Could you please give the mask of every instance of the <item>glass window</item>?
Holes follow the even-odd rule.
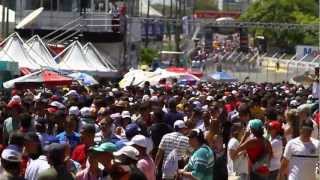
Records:
[[[43,6],[45,10],[52,11],[56,11],[57,9],[57,4],[58,4],[57,0],[43,0]]]
[[[25,4],[26,2],[26,10],[34,10],[40,8],[40,0],[26,0]]]
[[[62,11],[72,11],[72,9],[73,1],[71,0],[59,0],[59,10]]]

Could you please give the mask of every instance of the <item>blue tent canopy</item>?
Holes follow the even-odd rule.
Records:
[[[81,84],[85,86],[89,86],[97,84],[99,84],[92,76],[85,73],[77,72],[78,73],[74,73],[67,75],[73,78],[75,80],[79,81],[80,83]]]
[[[209,74],[208,75],[209,79],[212,79],[218,81],[236,81],[237,79],[229,74],[225,72],[221,71],[223,72],[217,72]]]

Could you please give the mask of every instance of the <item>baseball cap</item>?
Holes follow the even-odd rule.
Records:
[[[61,103],[57,101],[54,101],[50,103],[50,106],[55,107],[59,109],[65,109],[65,105],[64,105]]]
[[[116,162],[121,163],[121,159],[116,157],[119,157],[123,155],[133,160],[138,160],[139,155],[139,151],[135,148],[131,146],[126,146],[120,149],[120,150],[113,153],[113,154],[116,158],[115,159]]]
[[[131,140],[131,141],[125,144],[130,146],[134,145],[137,145],[144,148],[147,148],[148,144],[147,139],[145,136],[141,135],[135,135]]]
[[[183,120],[177,120],[176,122],[175,120],[174,127],[175,128],[180,128],[178,129],[187,128],[186,124],[185,123]]]
[[[80,113],[82,117],[90,117],[91,116],[91,112],[89,107],[83,107],[82,109],[81,107]]]
[[[55,113],[59,110],[57,108],[52,107],[45,109],[50,113]]]
[[[2,159],[13,162],[20,162],[22,159],[22,154],[19,152],[13,149],[7,148],[3,150],[1,154],[1,159]]]
[[[130,112],[128,111],[122,111],[121,116],[123,118],[131,118]]]
[[[249,127],[252,129],[257,130],[263,127],[263,124],[261,120],[259,119],[252,119],[254,120],[250,120],[249,123]]]
[[[115,144],[108,142],[104,143],[103,143],[97,146],[92,147],[92,150],[99,152],[107,152],[112,153],[116,151],[117,151],[117,146]]]
[[[282,126],[280,122],[278,121],[272,121],[268,123],[269,128],[272,129],[277,130],[279,133],[281,130]]]
[[[64,96],[74,96],[78,97],[79,95],[76,90],[71,90]]]
[[[80,115],[80,111],[78,107],[76,106],[71,106],[69,109],[69,115],[73,115],[78,116]]]
[[[141,128],[137,125],[139,124],[133,123],[129,123],[131,124],[128,124],[125,130],[125,133],[127,137],[132,137],[140,133],[141,132]]]

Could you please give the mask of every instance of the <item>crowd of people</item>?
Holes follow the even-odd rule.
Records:
[[[55,180],[69,179],[84,180],[108,179],[153,180],[193,179],[204,180],[225,180],[229,179],[246,180],[316,180],[319,155],[319,108],[317,98],[312,93],[312,89],[286,83],[238,83],[201,82],[193,86],[174,84],[167,86],[152,86],[147,82],[141,87],[130,86],[122,89],[115,84],[87,89],[80,86],[73,86],[68,89],[58,87],[42,89],[15,89],[8,93],[2,93],[0,100],[0,118],[2,129],[0,179]]]

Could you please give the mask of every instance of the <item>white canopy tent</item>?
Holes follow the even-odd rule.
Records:
[[[116,71],[116,69],[110,62],[107,58],[104,58],[94,46],[93,44],[89,42],[83,48],[84,53],[86,56],[88,60],[90,60],[91,63],[96,65],[100,67],[100,66],[104,66],[109,71]]]
[[[97,60],[88,59],[83,50],[83,48],[81,44],[77,41],[76,41],[71,44],[62,52],[58,55],[54,59],[61,57],[61,61],[58,65],[59,69],[63,70],[76,71],[101,72],[107,72],[109,71],[101,62],[97,64]]]
[[[24,46],[24,43],[20,36],[16,33],[12,33],[7,39],[2,42],[4,45],[0,52],[0,61],[11,61],[16,62],[18,63],[20,68],[23,67],[33,69],[40,69],[41,65],[36,62],[29,54]]]
[[[54,61],[53,57],[48,49],[44,43],[38,35],[35,35],[26,42],[25,46],[28,52],[33,59],[42,66],[52,68],[57,68],[58,64]]]

